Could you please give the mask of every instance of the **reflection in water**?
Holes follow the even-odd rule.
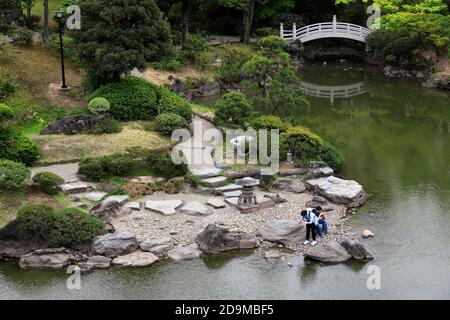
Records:
[[[335,86],[327,85],[320,85],[303,81],[301,81],[301,90],[304,95],[312,97],[321,98],[329,98],[332,106],[336,98],[348,98],[366,93],[363,87],[365,83],[364,81],[348,85]]]
[[[202,256],[202,259],[206,267],[210,269],[218,269],[224,266],[228,263],[234,259],[241,257],[246,257],[251,256],[254,252],[254,250],[242,250],[238,251],[230,251],[224,252],[214,255],[206,255]]]

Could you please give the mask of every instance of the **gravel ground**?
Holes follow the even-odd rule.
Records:
[[[280,204],[275,207],[261,210],[255,213],[247,214],[242,214],[235,208],[228,206],[226,208],[213,210],[214,213],[208,216],[193,216],[180,213],[170,216],[164,216],[158,213],[142,209],[125,216],[113,219],[112,223],[117,231],[130,231],[136,234],[138,241],[143,241],[149,239],[156,239],[170,235],[177,244],[189,244],[194,242],[197,235],[209,224],[219,224],[231,230],[240,230],[256,236],[259,227],[267,221],[283,219],[297,220],[306,203],[313,198],[313,194],[306,192],[301,194],[287,193],[280,193],[281,198],[285,198],[289,202]],[[326,213],[330,234],[319,241],[327,241],[331,239],[339,239],[348,235],[353,230],[344,226],[346,211],[345,206],[328,203],[333,210]],[[155,194],[138,200],[143,204],[147,200],[181,200],[185,203],[189,201],[197,201],[204,204],[211,196],[195,194],[178,194],[174,195],[160,194]],[[302,253],[306,247],[299,243],[299,246],[291,248]],[[258,240],[262,244],[262,239]]]

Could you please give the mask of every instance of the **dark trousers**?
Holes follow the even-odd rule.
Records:
[[[316,241],[316,228],[315,224],[306,224],[306,240],[310,240],[310,236],[312,233],[312,237],[313,241]]]

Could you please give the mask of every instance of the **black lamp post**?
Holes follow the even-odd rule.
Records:
[[[58,10],[57,12],[56,10],[56,17],[58,21],[59,28],[60,46],[61,65],[62,77],[62,83],[61,90],[68,90],[68,86],[66,84],[65,77],[64,58],[63,44],[62,33],[63,32],[62,23],[63,11]]]

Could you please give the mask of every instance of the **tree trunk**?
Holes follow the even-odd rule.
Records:
[[[182,7],[181,26],[181,46],[183,49],[186,43],[189,31],[189,22],[190,8],[189,1],[184,0],[186,1],[182,1]]]
[[[44,27],[43,40],[43,44],[44,48],[48,48],[50,47],[49,42],[49,7],[48,0],[44,0],[43,4],[44,6]]]
[[[243,27],[241,38],[241,42],[245,43],[245,44],[249,43],[250,39],[250,35],[253,22],[254,10],[255,4],[255,0],[249,0],[247,9],[243,11],[243,24],[242,29]]]

